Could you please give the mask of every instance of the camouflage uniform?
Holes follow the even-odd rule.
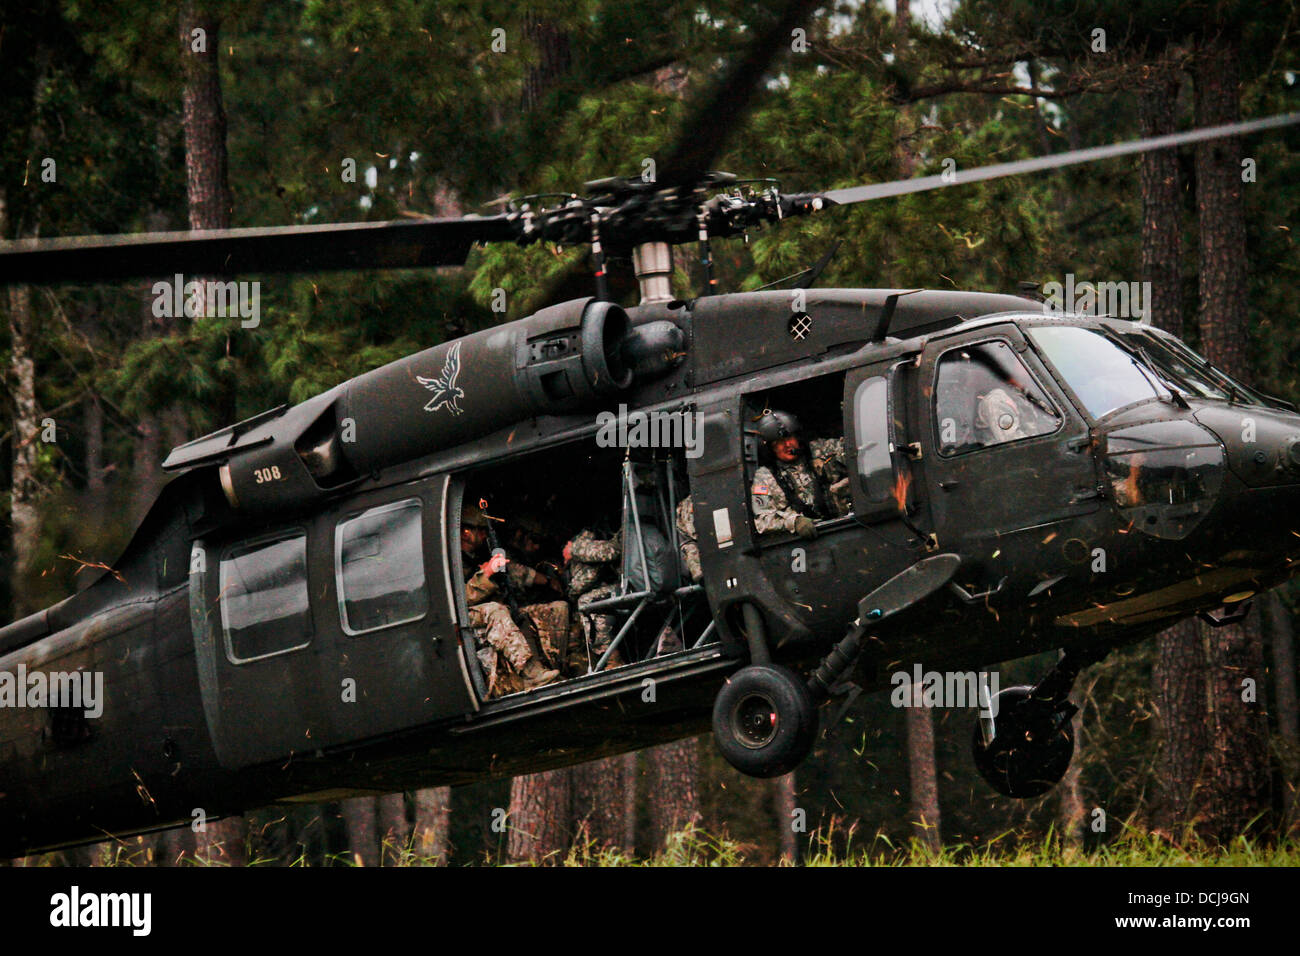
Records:
[[[617,592],[614,583],[601,583],[617,565],[622,555],[621,532],[608,539],[600,539],[591,530],[584,530],[571,541],[571,557],[566,569],[567,590],[571,600],[576,602],[586,647],[572,641],[568,661],[572,672],[584,672],[588,670],[587,645],[591,653],[590,666],[594,664],[608,648],[614,636],[616,620],[613,614],[603,613],[584,614],[581,610],[593,602],[614,596]],[[622,662],[617,651],[608,663],[612,666],[619,666]]]
[[[812,507],[816,499],[816,488],[819,481],[829,512],[827,518],[840,516],[851,512],[851,496],[844,456],[842,439],[814,439],[809,444],[811,464],[803,457],[794,462],[776,462],[771,466],[763,465],[756,470],[751,490],[751,499],[756,529],[760,534],[779,531],[794,532],[796,523],[805,514],[791,505],[781,484],[777,481],[772,469],[779,469],[781,476],[796,492],[806,506]]]
[[[497,602],[488,602],[469,607],[469,621],[479,639],[476,655],[481,665],[486,682],[488,697],[504,696],[523,689],[523,682],[520,676],[532,653],[523,634],[513,620],[507,607]],[[512,669],[508,671],[500,664],[501,657],[508,661]]]
[[[852,513],[852,494],[849,481],[849,470],[846,463],[842,437],[831,439],[814,439],[810,441],[810,454],[814,471],[821,480],[826,490],[827,502],[834,516],[839,517]]]
[[[532,622],[544,652],[551,661],[558,661],[560,657],[560,648],[569,646],[570,618],[570,607],[566,601],[557,600],[548,602],[530,604],[521,608],[521,612],[527,615]]]
[[[489,697],[502,696],[525,689],[523,674],[533,656],[527,640],[504,603],[488,600],[499,592],[499,587],[482,568],[477,568],[467,581],[467,600],[470,623],[480,637],[480,645],[476,653],[485,674]],[[558,635],[568,630],[568,605],[562,601],[530,605],[521,609],[533,622],[543,647],[555,657]],[[511,561],[506,570],[512,588],[518,593],[545,581],[544,577],[524,565]],[[508,671],[501,666],[501,657],[511,666]]]
[[[697,583],[701,581],[703,576],[695,528],[693,504],[692,498],[688,495],[679,502],[676,511],[676,526],[679,538],[679,546],[683,565],[693,582]]]

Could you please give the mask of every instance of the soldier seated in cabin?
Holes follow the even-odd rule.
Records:
[[[587,527],[565,544],[563,551],[566,591],[576,610],[581,626],[581,632],[571,646],[569,663],[573,673],[589,673],[608,649],[616,632],[617,618],[611,613],[585,612],[584,608],[594,602],[615,596],[618,590],[619,568],[623,553],[621,531],[609,536]],[[606,664],[612,668],[624,663],[617,649]]]
[[[559,671],[545,667],[540,658],[540,647],[535,648],[512,615],[509,607],[498,600],[506,588],[522,595],[532,588],[546,588],[549,584],[547,577],[519,562],[511,561],[504,553],[488,554],[487,516],[476,506],[469,504],[463,509],[461,524],[461,550],[466,582],[469,619],[479,639],[478,659],[483,667],[489,698],[545,686],[559,677]],[[564,630],[568,629],[568,605],[562,601],[520,604],[520,613],[530,618],[523,626],[536,629],[538,638],[561,622]]]
[[[757,422],[757,433],[762,442],[761,465],[756,469],[751,489],[751,500],[756,530],[760,533],[793,532],[806,539],[817,538],[816,522],[851,513],[852,507],[847,468],[845,464],[842,439],[813,439],[805,444],[799,420],[789,412],[766,410]]]
[[[703,575],[695,528],[695,522],[692,496],[688,495],[677,504],[675,520],[678,535],[680,556],[683,568],[689,576],[692,583],[699,584],[703,579]]]
[[[522,612],[533,622],[545,656],[563,676],[570,673],[565,666],[570,647],[576,642],[573,635],[577,622],[569,602],[565,600],[566,590],[560,560],[559,541],[563,540],[563,533],[554,523],[535,510],[520,509],[512,513],[507,526],[511,552],[519,557],[516,563],[532,569],[536,575],[531,584],[515,591]]]

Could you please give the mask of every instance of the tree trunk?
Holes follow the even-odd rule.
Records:
[[[1158,778],[1160,789],[1155,825],[1178,833],[1193,822],[1197,787],[1202,775],[1205,738],[1204,650],[1194,621],[1183,621],[1157,636],[1157,653],[1152,677],[1154,697],[1163,741]],[[1182,232],[1181,227],[1181,179],[1176,150],[1161,150],[1142,154],[1140,179],[1143,220],[1141,245],[1142,281],[1151,283],[1148,321],[1180,337],[1184,331],[1181,289]],[[1177,125],[1177,100],[1179,85],[1178,77],[1159,70],[1139,94],[1141,133],[1145,138],[1174,132]]]
[[[1088,669],[1084,674],[1093,670],[1093,675],[1082,692],[1076,691],[1074,696],[1079,702],[1079,708],[1070,722],[1074,737],[1074,755],[1057,791],[1061,796],[1060,821],[1062,839],[1068,847],[1078,847],[1083,844],[1084,828],[1087,824],[1088,808],[1083,789],[1084,711],[1092,697],[1092,688],[1098,684],[1095,669]],[[1077,679],[1074,687],[1080,687]]]
[[[413,839],[414,852],[420,858],[439,865],[446,865],[449,853],[451,796],[449,787],[439,787],[417,791],[415,795],[415,819]]]
[[[85,532],[87,541],[98,541],[103,533],[106,515],[107,495],[104,468],[103,435],[104,429],[104,412],[98,396],[93,392],[88,392],[83,400],[84,456],[84,465],[86,473],[86,503],[85,516],[90,527]]]
[[[1267,829],[1270,823],[1266,817],[1256,820],[1271,809],[1271,781],[1268,750],[1268,734],[1263,697],[1266,685],[1258,614],[1254,611],[1240,624],[1217,628],[1201,625],[1207,652],[1207,707],[1209,711],[1207,764],[1205,796],[1207,835],[1226,843],[1248,827]],[[1246,699],[1245,680],[1254,682],[1253,699]]]
[[[570,772],[567,768],[516,777],[512,782],[509,813],[509,834],[507,853],[510,860],[516,862],[526,861],[541,862],[564,853],[568,844],[568,824],[571,792]]]
[[[634,786],[634,780],[628,776],[628,764],[623,754],[590,762],[571,768],[573,829],[575,834],[575,845],[589,842],[597,849],[614,849],[629,853],[635,849],[627,840],[626,814],[628,789]]]
[[[1241,176],[1242,146],[1239,138],[1220,138],[1195,145],[1196,191],[1199,231],[1200,314],[1201,346],[1207,359],[1231,375],[1247,377],[1250,371],[1247,320],[1248,287],[1246,261],[1246,228]],[[1227,124],[1239,121],[1239,82],[1235,39],[1221,36],[1203,42],[1194,59],[1196,126]]]
[[[646,767],[646,793],[648,802],[651,852],[661,852],[666,846],[670,835],[697,824],[700,818],[699,773],[698,745],[695,737],[659,746],[644,752]]]
[[[399,792],[377,798],[377,809],[382,866],[400,865],[408,844],[409,829],[406,814],[405,793]]]
[[[913,696],[913,706],[904,709],[910,788],[910,802],[909,817],[912,823],[914,837],[933,852],[940,848],[940,814],[934,744],[933,716],[929,708],[923,705],[922,685],[913,683],[911,687]]]
[[[246,866],[248,862],[247,845],[248,831],[244,817],[229,817],[214,821],[208,821],[205,828],[195,835],[195,856],[208,865]]]
[[[1246,824],[1269,808],[1269,776],[1266,723],[1260,694],[1264,683],[1263,654],[1257,615],[1253,613],[1243,623],[1215,629],[1202,624],[1206,653],[1207,758],[1206,793],[1206,834],[1224,841],[1239,833]],[[1241,147],[1239,139],[1221,139],[1198,144],[1195,151],[1199,240],[1201,345],[1208,360],[1230,374],[1248,377],[1249,365],[1247,314],[1246,224],[1241,188]],[[1231,123],[1239,120],[1239,86],[1236,37],[1220,35],[1201,43],[1194,62],[1196,122],[1199,127]],[[1242,700],[1244,680],[1255,681],[1256,701]]]
[[[779,835],[779,851],[781,860],[793,864],[798,857],[798,839],[795,827],[797,806],[796,773],[792,771],[772,781],[773,800]]]
[[[1152,283],[1147,318],[1152,324],[1177,336],[1183,336],[1181,281],[1182,234],[1181,225],[1181,199],[1182,187],[1177,150],[1167,149],[1142,153],[1140,177],[1143,223],[1141,239],[1142,281]],[[1153,78],[1149,86],[1139,94],[1139,111],[1142,137],[1153,137],[1176,132],[1179,78],[1162,75]]]
[[[157,858],[159,866],[172,866],[193,865],[197,858],[197,834],[193,833],[192,826],[188,823],[157,835]]]
[[[1072,719],[1072,732],[1075,745],[1073,757],[1057,789],[1060,798],[1059,825],[1064,844],[1068,847],[1079,847],[1082,843],[1087,811],[1082,784],[1082,758],[1084,725],[1082,704]]]
[[[526,112],[538,107],[546,95],[569,70],[572,59],[568,32],[528,10],[525,14],[524,36],[535,52],[536,59],[530,66],[524,82],[521,100],[521,109]]]
[[[1294,630],[1291,613],[1276,590],[1262,597],[1262,608],[1271,649],[1274,683],[1274,703],[1283,769],[1284,791],[1282,812],[1287,830],[1300,824],[1297,818],[1297,801],[1294,787],[1285,782],[1296,780],[1300,765],[1300,715],[1297,703],[1297,674],[1294,647]]]
[[[379,864],[378,846],[376,830],[376,797],[359,797],[342,801],[341,809],[348,838],[349,852],[354,863],[358,866],[373,867]]]
[[[10,497],[11,543],[13,562],[11,570],[12,618],[18,619],[38,609],[29,599],[26,581],[39,539],[39,524],[36,506],[38,488],[36,480],[37,444],[40,434],[36,403],[36,377],[31,347],[34,328],[30,288],[26,286],[9,286],[0,301],[7,315],[10,344],[6,381],[13,410],[12,463]],[[7,197],[0,188],[0,240],[9,238],[9,221]]]
[[[199,0],[184,0],[181,5],[178,26],[181,68],[184,80],[182,95],[182,120],[185,138],[188,214],[190,229],[219,229],[231,226],[233,204],[227,177],[226,122],[222,99],[219,69],[219,22],[218,7]],[[246,863],[247,823],[243,817],[230,817],[209,825],[199,836],[199,851],[210,850],[214,842],[219,843],[231,863]],[[146,430],[137,451],[157,457],[163,437],[174,442],[181,430],[178,414],[170,410],[141,426]]]
[[[1294,652],[1294,628],[1290,612],[1277,591],[1272,591],[1260,598],[1271,643],[1274,677],[1274,695],[1278,733],[1286,745],[1293,748],[1300,748],[1300,709],[1297,704],[1297,673]]]
[[[629,853],[634,853],[636,848],[637,830],[637,782],[639,778],[639,761],[637,752],[630,752],[622,755],[624,776],[627,783],[623,796],[624,800],[623,843]]]
[[[27,580],[39,541],[39,517],[37,511],[38,485],[36,478],[38,443],[40,439],[40,424],[37,414],[35,368],[31,349],[34,327],[30,287],[13,285],[7,290],[10,351],[8,378],[13,410],[11,494],[13,618],[20,618],[38,609],[30,597]]]
[[[190,229],[213,229],[230,228],[233,204],[227,177],[226,120],[223,105],[218,61],[220,20],[216,6],[197,0],[186,0],[182,4],[179,21],[179,33],[184,80],[183,99],[183,123],[185,135],[187,187]],[[202,31],[201,40],[195,37],[195,30]]]
[[[1206,741],[1206,691],[1205,656],[1197,622],[1193,619],[1181,622],[1163,632],[1158,638],[1157,659],[1153,669],[1153,683],[1163,738],[1158,777],[1162,790],[1156,819],[1157,825],[1178,835],[1197,822],[1198,792],[1203,782]]]

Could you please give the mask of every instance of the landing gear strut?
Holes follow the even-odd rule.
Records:
[[[1074,751],[1072,719],[1079,709],[1067,697],[1080,670],[1104,656],[1067,652],[1050,672],[1034,686],[1016,686],[1001,691],[991,702],[981,698],[981,716],[974,729],[972,747],[975,764],[983,778],[996,790],[1006,796],[1022,799],[1040,796],[1059,782],[1069,765]]]
[[[717,697],[713,714],[713,732],[719,750],[733,767],[751,776],[770,777],[783,775],[796,767],[811,749],[818,729],[817,707],[838,693],[859,656],[864,635],[869,627],[923,600],[950,582],[961,561],[956,554],[940,554],[924,558],[875,589],[858,603],[859,616],[806,682],[790,669],[772,663],[762,616],[754,604],[745,603],[741,608],[751,664],[734,673]]]
[[[771,663],[763,620],[757,609],[747,603],[742,610],[752,663],[742,668],[730,677],[715,700],[712,725],[715,740],[720,752],[731,765],[747,775],[764,778],[780,776],[791,771],[807,756],[815,740],[818,724],[817,709],[806,683],[792,669]]]

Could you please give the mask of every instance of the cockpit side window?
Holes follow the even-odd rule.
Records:
[[[938,366],[935,388],[935,420],[940,455],[949,456],[1056,432],[1064,419],[1009,345],[1002,341],[991,341],[952,349],[943,355]]]

